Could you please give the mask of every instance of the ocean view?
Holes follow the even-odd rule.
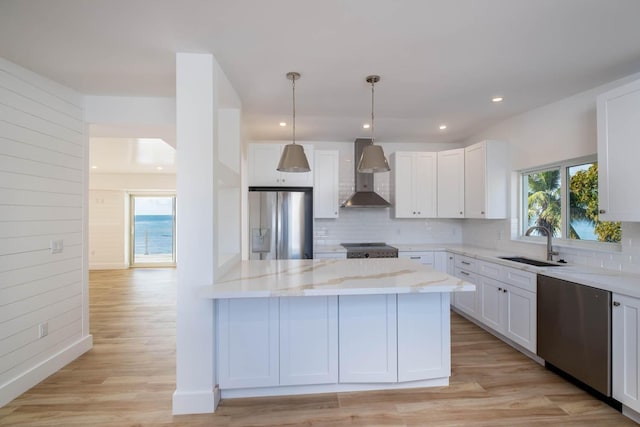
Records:
[[[173,215],[135,215],[135,255],[142,255],[172,254],[173,242]],[[147,238],[145,242],[145,234]]]

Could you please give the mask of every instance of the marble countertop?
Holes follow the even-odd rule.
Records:
[[[381,258],[377,259],[336,259],[252,261],[241,261],[214,284],[201,289],[200,296],[213,299],[261,297],[345,295],[388,294],[442,292],[474,291],[474,285],[410,260],[394,258]]]

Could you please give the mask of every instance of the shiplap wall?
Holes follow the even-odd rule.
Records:
[[[128,268],[128,259],[126,255],[125,234],[126,220],[125,206],[127,195],[124,190],[89,190],[89,269],[121,269]]]
[[[91,338],[88,334],[85,238],[86,192],[85,129],[81,95],[0,58],[0,407],[91,347]],[[50,250],[51,240],[63,240],[63,252],[54,254]],[[39,339],[39,324],[48,323],[48,335]]]

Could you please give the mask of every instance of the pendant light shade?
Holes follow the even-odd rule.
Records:
[[[304,152],[304,148],[300,145],[295,143],[295,81],[300,78],[300,74],[296,72],[290,72],[285,76],[292,81],[293,105],[293,119],[292,124],[293,132],[292,143],[285,146],[276,170],[283,172],[292,172],[296,173],[301,172],[307,172],[311,171],[308,161]]]
[[[390,168],[381,146],[374,144],[374,85],[380,80],[380,76],[375,75],[371,75],[366,78],[367,82],[371,84],[371,127],[371,138],[372,144],[364,148],[363,152],[358,164],[358,172],[363,173],[374,173],[390,171]]]

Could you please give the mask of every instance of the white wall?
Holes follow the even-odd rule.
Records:
[[[176,184],[176,178],[174,174],[109,174],[91,172],[89,182],[89,270],[108,269],[124,269],[129,267],[127,232],[130,226],[128,204],[129,194],[148,194],[152,193],[165,194],[175,194]]]
[[[92,341],[88,331],[88,313],[86,253],[86,220],[87,138],[85,133],[82,96],[0,58],[0,216],[0,350],[0,407],[91,348]],[[62,253],[51,254],[50,240],[63,240]],[[40,323],[48,323],[48,335],[39,339]]]
[[[640,78],[640,73],[575,95],[548,105],[530,111],[499,123],[473,136],[466,141],[467,145],[486,139],[508,140],[511,153],[511,170],[516,171],[560,161],[595,154],[597,150],[596,115],[596,101],[597,95],[612,88]],[[494,248],[508,252],[519,253],[544,258],[546,250],[542,244],[525,243],[510,239],[512,235],[517,235],[517,180],[512,180],[511,220],[464,220],[463,231],[464,243]],[[574,246],[560,247],[560,257],[570,262],[632,272],[640,273],[640,225],[633,223],[623,223],[622,241],[619,250],[606,246],[586,249]]]

